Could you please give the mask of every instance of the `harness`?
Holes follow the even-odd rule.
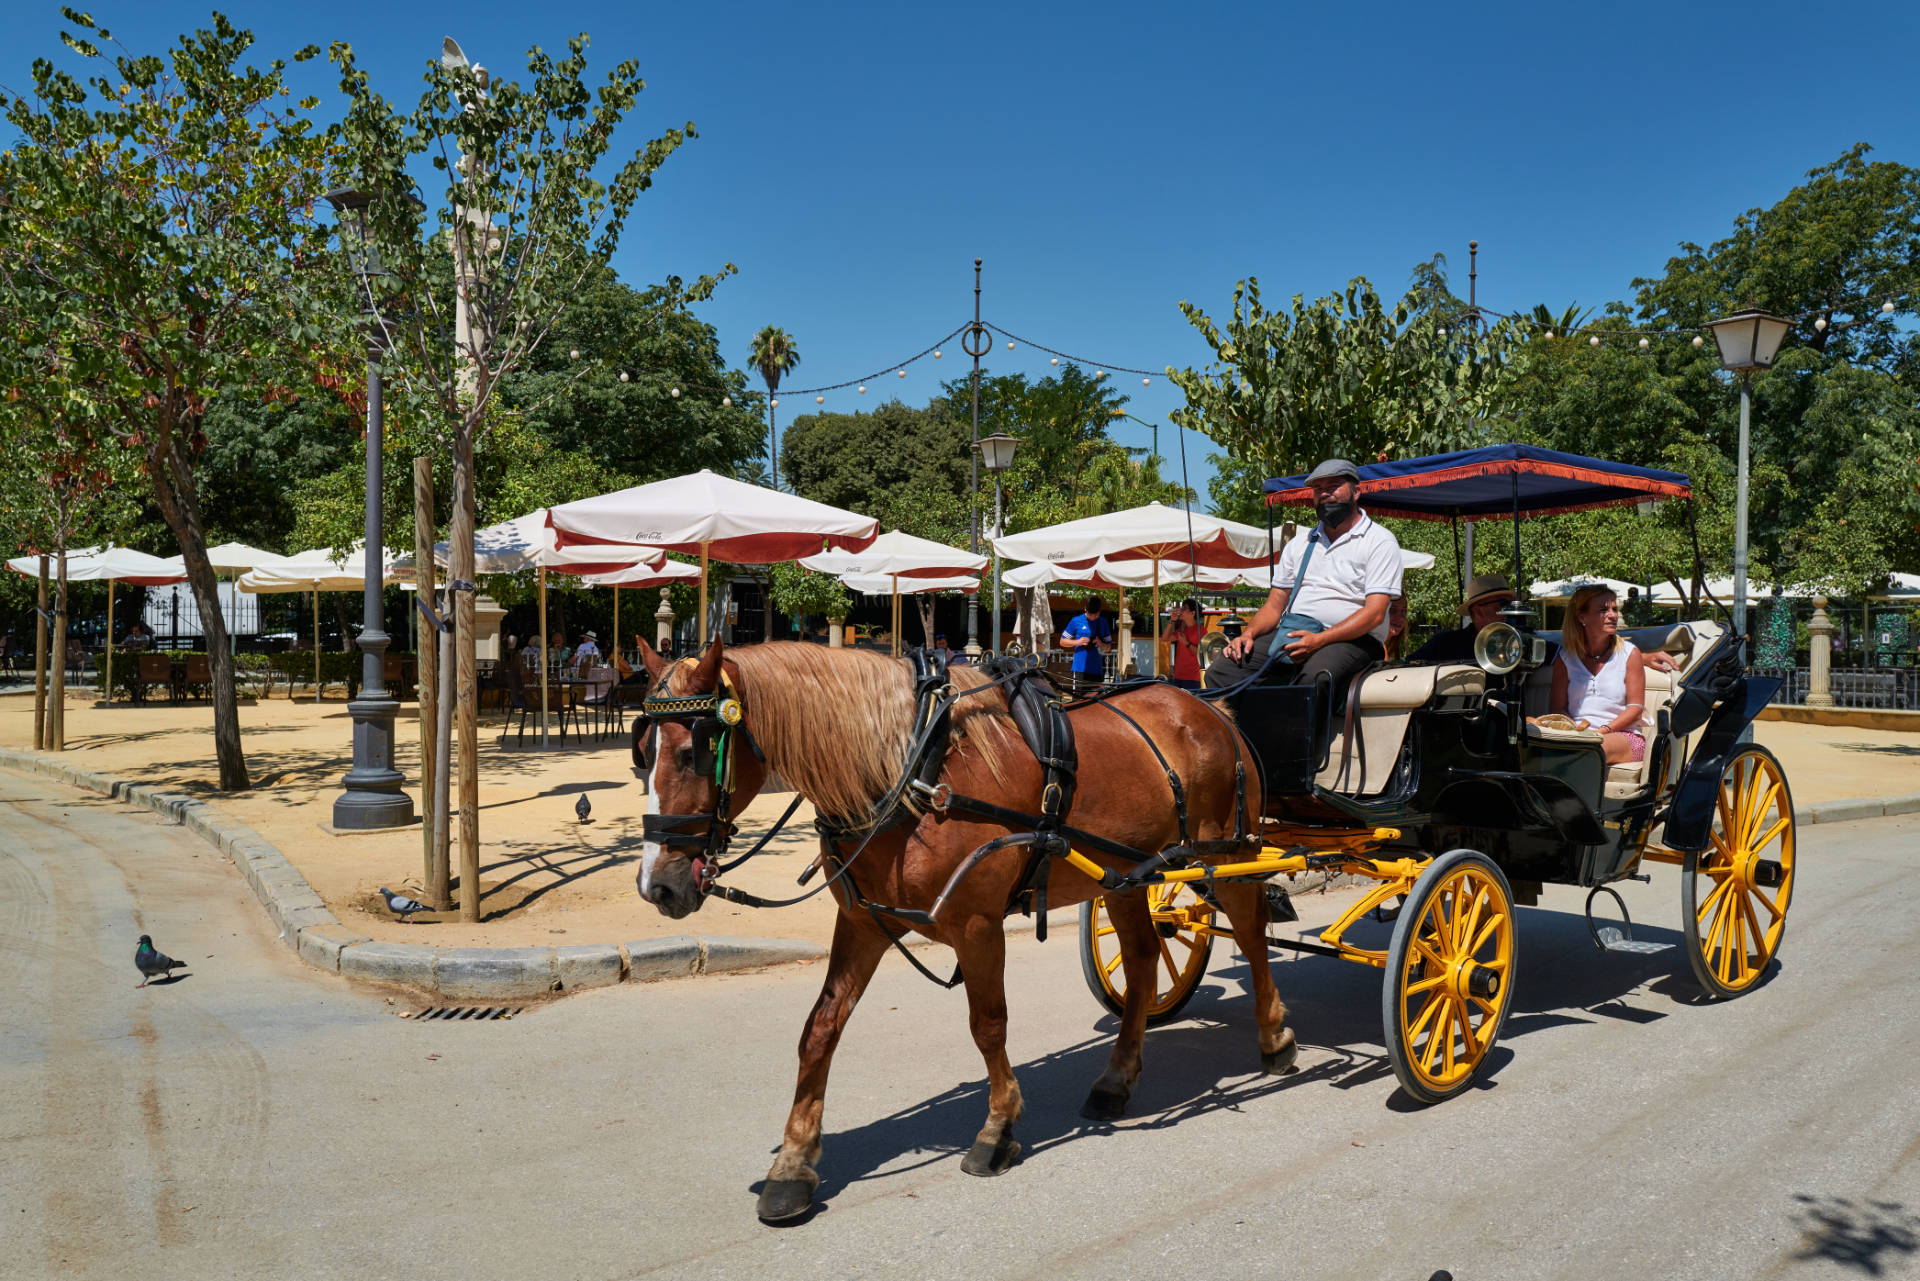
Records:
[[[1076,847],[1132,865],[1126,872],[1106,871],[1099,880],[1103,889],[1126,891],[1155,882],[1161,872],[1201,857],[1237,854],[1260,843],[1249,827],[1244,762],[1236,760],[1235,836],[1202,842],[1191,840],[1186,790],[1177,772],[1137,720],[1110,702],[1119,695],[1167,686],[1154,680],[1133,680],[1072,701],[1057,697],[1033,658],[992,660],[981,669],[991,679],[970,689],[955,691],[944,658],[929,649],[909,652],[916,702],[912,737],[896,784],[859,820],[815,818],[822,852],[798,879],[803,887],[823,866],[831,873],[821,884],[796,897],[772,901],[716,882],[719,875],[757,855],[797,812],[800,796],[752,849],[732,861],[722,861],[737,827],[732,820],[733,736],[737,731],[762,762],[766,758],[745,725],[743,704],[723,670],[718,688],[704,695],[676,695],[662,683],[643,700],[643,713],[652,720],[687,723],[694,741],[694,769],[713,778],[717,795],[712,810],[694,814],[651,814],[643,817],[643,838],[665,845],[696,848],[694,875],[701,892],[754,908],[790,906],[840,883],[849,903],[868,912],[898,951],[924,976],[949,988],[962,980],[957,966],[951,979],[939,979],[910,952],[884,918],[930,928],[957,887],[987,858],[1003,849],[1026,847],[1029,859],[1003,911],[1035,915],[1036,938],[1047,938],[1047,898],[1052,863]],[[1077,750],[1068,711],[1096,705],[1117,716],[1145,742],[1167,778],[1177,818],[1178,840],[1157,853],[1147,853],[1068,823],[1077,784]],[[918,808],[938,814],[967,814],[1018,830],[984,843],[961,861],[928,911],[895,907],[866,898],[853,875],[858,858],[877,836],[915,818]],[[955,792],[941,777],[951,736],[953,707],[959,699],[1001,687],[1016,725],[1044,771],[1038,815]],[[1209,701],[1196,700],[1216,718],[1238,747],[1243,744],[1237,726]],[[842,847],[858,839],[850,854]]]

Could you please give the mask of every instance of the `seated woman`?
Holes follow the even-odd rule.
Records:
[[[1645,699],[1645,661],[1636,647],[1618,634],[1620,614],[1616,593],[1602,585],[1580,587],[1569,604],[1562,632],[1563,642],[1551,676],[1550,711],[1586,722],[1587,728],[1602,734],[1607,764],[1638,762],[1645,758],[1647,744],[1641,728]]]

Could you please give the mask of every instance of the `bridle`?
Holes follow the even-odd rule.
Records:
[[[760,760],[765,758],[744,725],[744,708],[730,680],[722,671],[716,689],[706,694],[676,695],[661,683],[642,700],[642,712],[652,723],[675,722],[687,724],[693,742],[694,770],[712,777],[716,795],[710,811],[686,814],[646,814],[642,822],[643,840],[666,846],[690,847],[700,851],[692,859],[698,891],[706,893],[722,869],[721,860],[738,828],[732,821],[731,800],[734,786],[733,737],[737,730]]]

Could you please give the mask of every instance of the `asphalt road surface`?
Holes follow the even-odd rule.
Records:
[[[829,1093],[821,1209],[797,1228],[762,1228],[752,1207],[791,1097],[795,1038],[820,981],[818,967],[594,991],[504,1021],[448,1023],[397,1018],[411,1008],[306,969],[277,942],[235,871],[205,844],[153,817],[34,778],[0,776],[0,1277],[933,1278],[1192,1276],[1353,1278],[1669,1278],[1920,1276],[1920,918],[1915,909],[1920,820],[1892,819],[1804,829],[1799,883],[1779,968],[1761,989],[1732,1003],[1700,1004],[1678,949],[1650,957],[1601,956],[1587,941],[1576,894],[1556,890],[1523,914],[1517,1005],[1480,1088],[1435,1109],[1407,1105],[1383,1059],[1377,972],[1324,958],[1285,960],[1277,974],[1304,1048],[1293,1076],[1261,1077],[1241,964],[1223,944],[1188,1020],[1151,1034],[1131,1117],[1114,1127],[1082,1122],[1076,1110],[1105,1057],[1112,1024],[1082,987],[1071,931],[1010,944],[1011,1050],[1027,1100],[1023,1163],[998,1180],[968,1178],[958,1165],[984,1115],[983,1071],[965,1027],[965,1001],[886,961],[844,1040]],[[1666,868],[1627,894],[1644,938],[1676,940],[1678,877]],[[188,967],[172,982],[139,989],[131,957],[142,931]]]

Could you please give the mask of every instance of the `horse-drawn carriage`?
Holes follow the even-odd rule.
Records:
[[[1670,654],[1671,671],[1648,671],[1645,722],[1651,728],[1644,760],[1608,765],[1599,734],[1530,725],[1547,710],[1550,642],[1532,633],[1527,607],[1477,636],[1474,663],[1380,663],[1354,680],[1340,717],[1328,686],[1253,686],[1228,697],[1264,771],[1264,849],[1239,874],[1264,877],[1321,868],[1374,882],[1316,941],[1274,938],[1271,945],[1383,967],[1385,1040],[1397,1078],[1411,1097],[1433,1103],[1466,1089],[1498,1034],[1508,1008],[1516,951],[1513,906],[1534,904],[1544,883],[1587,887],[1591,933],[1603,951],[1646,952],[1665,948],[1636,940],[1609,883],[1638,876],[1644,862],[1680,866],[1684,947],[1696,979],[1714,997],[1733,996],[1757,984],[1778,948],[1794,878],[1794,818],[1786,778],[1773,754],[1741,737],[1779,682],[1747,675],[1746,641],[1718,622],[1690,622],[1623,632],[1640,651]],[[1513,445],[1362,468],[1361,500],[1371,513],[1456,520],[1503,515],[1515,520],[1516,565],[1522,516],[1654,499],[1689,499],[1685,477]],[[1179,871],[1147,890],[1164,947],[1149,1018],[1171,1019],[1199,985],[1216,927],[1200,873]],[[1125,994],[1099,902],[1082,905],[1083,969],[1093,993],[1117,1011]],[[1369,915],[1395,923],[1385,949],[1350,944],[1347,930]],[[1595,923],[1595,900],[1610,896],[1623,925]],[[1300,501],[1302,481],[1269,482],[1274,499]]]
[[[1732,996],[1757,984],[1777,951],[1794,880],[1794,815],[1778,762],[1742,733],[1778,683],[1748,676],[1747,639],[1709,621],[1628,633],[1638,646],[1672,654],[1672,674],[1648,673],[1646,759],[1610,767],[1598,735],[1540,729],[1527,719],[1547,710],[1548,647],[1520,602],[1476,638],[1474,663],[1376,663],[1340,697],[1326,685],[1253,685],[1225,693],[1231,712],[1159,681],[1141,681],[1069,704],[1022,661],[950,670],[922,651],[905,667],[879,655],[794,644],[755,646],[670,664],[647,651],[649,750],[636,753],[649,779],[640,893],[669,915],[686,916],[711,895],[753,905],[783,905],[719,882],[743,857],[727,859],[736,814],[775,770],[816,808],[821,853],[808,870],[840,905],[827,974],[801,1040],[800,1078],[783,1143],[760,1197],[759,1215],[771,1223],[803,1216],[813,1200],[827,1067],[845,1021],[885,952],[911,931],[953,947],[989,1080],[989,1114],[961,1168],[996,1175],[1015,1163],[1021,1098],[1006,1052],[1003,916],[1034,912],[1043,939],[1047,907],[1081,902],[1082,966],[1092,989],[1120,1018],[1114,1049],[1082,1112],[1101,1121],[1121,1116],[1140,1067],[1145,1026],[1178,1012],[1200,982],[1214,936],[1231,936],[1246,958],[1263,1066],[1285,1071],[1297,1053],[1268,963],[1274,945],[1381,967],[1386,1049],[1402,1088],[1417,1101],[1438,1102],[1468,1087],[1496,1039],[1511,1001],[1518,951],[1515,909],[1551,883],[1589,887],[1589,901],[1651,861],[1680,866],[1685,945],[1696,977],[1713,995]],[[1362,468],[1361,501],[1372,513],[1454,520],[1513,519],[1517,579],[1522,516],[1690,496],[1685,477],[1515,445]],[[1317,940],[1272,938],[1268,927],[1291,913],[1273,878],[1318,869],[1373,882]],[[1348,929],[1370,914],[1394,920],[1386,948],[1351,943]],[[1593,932],[1607,950],[1644,951],[1623,922]],[[1273,499],[1288,502],[1298,483],[1272,482]]]

